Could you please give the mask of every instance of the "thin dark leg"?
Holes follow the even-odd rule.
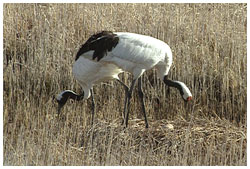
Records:
[[[146,113],[144,99],[144,95],[141,84],[142,84],[142,80],[141,76],[138,80],[138,90],[139,96],[141,103],[143,113],[145,122],[145,127],[148,128],[148,123]]]
[[[118,79],[117,80],[120,84],[124,86],[125,90],[125,97],[124,106],[124,110],[122,116],[123,117],[122,124],[123,125],[125,118],[126,109],[127,105],[127,98],[129,89],[128,86]]]
[[[95,107],[95,102],[94,98],[93,89],[90,89],[92,102],[92,119],[91,124],[92,126],[94,121]]]
[[[125,122],[127,128],[128,124],[129,113],[130,105],[130,98],[131,100],[133,90],[136,82],[138,78],[137,78],[133,80],[128,93],[127,98],[127,109],[126,120],[126,124]]]

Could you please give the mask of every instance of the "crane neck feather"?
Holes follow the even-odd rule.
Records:
[[[164,81],[165,84],[171,87],[173,87],[177,88],[185,101],[187,101],[190,97],[191,99],[192,95],[190,91],[186,85],[182,82],[179,81],[169,80],[167,76],[165,76],[163,81]]]
[[[78,100],[82,100],[84,97],[84,93],[83,93],[79,95],[74,92],[70,90],[66,90],[62,92],[57,96],[57,101],[60,101],[64,99],[66,100],[70,98],[70,99],[80,101]]]

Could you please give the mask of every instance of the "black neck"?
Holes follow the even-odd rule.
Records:
[[[73,100],[75,100],[79,101],[83,99],[84,97],[84,93],[83,93],[79,95],[69,91],[67,92],[68,98],[69,98]],[[66,97],[67,97],[67,96],[66,95]]]
[[[164,75],[164,80],[163,80],[165,84],[171,87],[174,87],[178,89],[181,95],[185,94],[184,93],[183,90],[181,86],[178,82],[171,80],[169,80],[167,74],[165,77]]]
[[[69,98],[75,100],[79,101],[83,99],[84,97],[84,91],[82,94],[78,95],[75,93],[71,91],[64,91],[62,94],[61,98],[58,100],[57,99],[58,105],[58,114],[59,114],[61,109],[66,103]]]

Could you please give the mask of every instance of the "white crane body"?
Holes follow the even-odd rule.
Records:
[[[75,62],[73,65],[73,75],[80,84],[83,90],[83,95],[78,95],[72,91],[67,90],[58,95],[57,100],[61,108],[66,102],[68,98],[78,100],[90,98],[91,93],[93,97],[92,89],[93,85],[107,80],[116,79],[126,88],[126,96],[124,110],[124,115],[126,111],[126,107],[128,107],[128,112],[126,118],[126,125],[127,127],[130,100],[134,86],[138,78],[147,70],[154,68],[157,70],[157,74],[166,85],[177,88],[185,101],[191,100],[192,96],[191,92],[183,82],[177,81],[169,80],[167,75],[172,64],[172,53],[170,47],[164,42],[158,39],[149,36],[132,33],[104,31],[93,35],[80,48],[76,56]],[[120,81],[118,75],[124,71],[133,74],[133,80],[129,89],[124,83]],[[148,126],[146,116],[143,98],[141,98],[145,119],[146,127]],[[141,82],[139,83],[139,88],[142,93],[141,86]]]
[[[162,80],[165,75],[167,75],[169,70],[172,63],[172,53],[170,47],[164,42],[155,38],[143,35],[133,33],[119,32],[114,33],[119,37],[119,43],[99,61],[93,60],[94,49],[82,54],[76,61],[73,66],[73,74],[83,89],[85,94],[84,97],[86,99],[90,97],[90,93],[89,91],[93,86],[93,84],[97,84],[100,82],[113,79],[119,79],[118,75],[124,71],[132,73],[136,79],[141,76],[145,70],[153,69],[151,68],[155,67],[157,69],[158,75]]]

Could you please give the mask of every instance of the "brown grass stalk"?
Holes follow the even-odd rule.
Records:
[[[247,165],[246,142],[246,116],[247,108],[246,100],[247,82],[246,78],[247,42],[247,4],[241,4],[4,4],[3,38],[4,42],[3,56],[4,68],[3,78],[4,88],[3,94],[4,98],[3,135],[4,165],[243,165]],[[121,31],[132,32],[149,35],[160,39],[169,44],[173,52],[174,62],[170,71],[170,78],[185,82],[190,88],[194,98],[191,103],[185,106],[177,91],[173,89],[167,94],[165,86],[156,75],[155,70],[147,71],[143,77],[143,87],[146,97],[146,108],[149,121],[149,129],[145,129],[142,114],[136,92],[132,100],[131,111],[131,117],[127,130],[120,125],[124,99],[124,90],[117,82],[112,81],[103,83],[94,87],[97,110],[94,127],[90,125],[91,113],[91,104],[90,100],[79,102],[68,102],[59,118],[56,113],[57,106],[53,97],[63,90],[70,89],[80,93],[81,89],[78,83],[74,80],[71,69],[77,51],[81,44],[85,42],[90,35],[101,30]],[[129,85],[132,78],[130,74],[125,73],[120,75],[122,81]]]

